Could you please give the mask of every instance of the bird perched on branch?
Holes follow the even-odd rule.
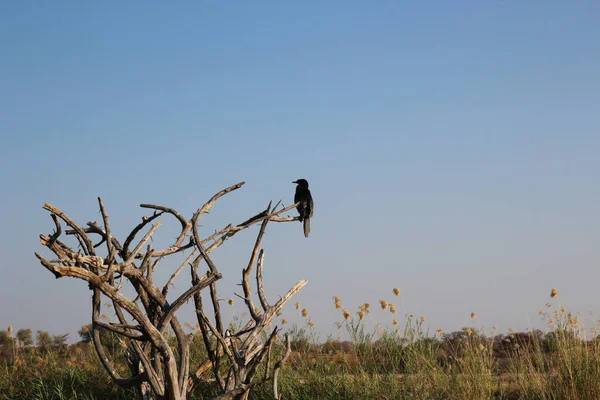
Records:
[[[308,237],[310,230],[310,219],[313,215],[313,200],[309,189],[309,185],[306,179],[299,179],[292,182],[297,184],[296,190],[295,192],[294,203],[301,203],[296,207],[299,214],[299,221],[303,222],[304,232],[305,237]]]

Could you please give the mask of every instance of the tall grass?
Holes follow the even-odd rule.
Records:
[[[580,319],[559,305],[540,312],[547,325],[547,331],[509,332],[505,335],[496,335],[481,328],[466,327],[457,332],[445,333],[440,330],[432,333],[427,330],[424,318],[418,318],[406,313],[400,318],[394,304],[381,300],[379,304],[382,310],[389,312],[392,322],[388,327],[377,323],[369,330],[367,321],[371,322],[371,305],[362,303],[352,315],[336,296],[334,306],[341,311],[341,321],[337,322],[340,334],[338,338],[330,337],[323,343],[319,341],[307,311],[297,305],[298,317],[304,321],[288,329],[292,339],[293,353],[280,376],[280,391],[286,399],[549,399],[600,399],[600,340],[596,339],[596,328],[586,329]],[[34,349],[20,351],[17,358],[4,363],[0,370],[0,399],[133,399],[136,393],[116,388],[108,378],[89,344],[77,344],[62,352],[40,352]],[[194,398],[209,398],[217,394],[215,383],[208,380],[203,382]],[[190,346],[193,359],[203,359],[206,355],[202,340],[195,338]],[[249,398],[257,400],[271,399],[271,388],[266,385],[256,387]],[[271,359],[277,360],[282,353],[281,337]],[[233,330],[242,322],[234,320]],[[400,301],[399,290],[393,290]],[[551,296],[557,297],[554,289]]]

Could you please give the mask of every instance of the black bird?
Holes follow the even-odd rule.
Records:
[[[296,207],[299,214],[299,221],[303,222],[304,232],[305,237],[308,237],[310,230],[310,219],[313,215],[314,206],[313,205],[313,200],[309,189],[309,185],[306,179],[299,179],[292,182],[297,184],[296,190],[295,192],[294,203],[301,203]]]

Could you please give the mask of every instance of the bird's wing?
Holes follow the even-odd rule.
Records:
[[[308,191],[307,193],[306,206],[307,210],[308,208],[308,213],[309,217],[311,217],[313,216],[314,206],[313,200],[310,191]]]

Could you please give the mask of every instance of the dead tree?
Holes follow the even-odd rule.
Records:
[[[298,204],[277,210],[279,203],[273,208],[271,202],[266,209],[246,221],[236,225],[230,224],[202,240],[197,226],[202,215],[208,213],[220,197],[241,187],[243,181],[217,193],[188,219],[172,208],[150,204],[140,204],[144,208],[155,211],[141,221],[122,242],[111,234],[109,219],[101,198],[98,201],[103,223],[89,222],[83,228],[57,207],[46,203],[43,208],[50,212],[56,229],[52,235],[40,235],[41,243],[53,252],[58,258],[49,260],[35,252],[41,264],[58,278],[68,276],[86,281],[92,293],[93,344],[102,364],[114,382],[121,387],[137,386],[143,399],[181,400],[190,398],[205,373],[211,369],[221,394],[216,399],[246,399],[253,386],[270,381],[273,386],[273,396],[278,399],[277,376],[291,350],[288,335],[282,359],[271,367],[271,351],[279,330],[276,325],[268,334],[263,334],[287,301],[306,284],[307,280],[301,280],[273,305],[269,304],[264,293],[262,279],[264,252],[259,246],[268,223],[296,221],[298,217],[281,216]],[[219,302],[216,283],[222,276],[209,254],[240,231],[260,222],[260,229],[247,266],[242,271],[242,296],[251,318],[243,329],[234,333],[224,327]],[[177,310],[193,297],[199,328],[209,358],[190,370],[190,355],[190,336],[185,333],[176,315]],[[99,329],[105,329],[119,336],[126,350],[127,362],[131,376],[124,378],[102,344]],[[159,217],[169,214],[180,222],[181,230],[174,244],[164,249],[153,249],[148,242],[161,224]],[[164,258],[191,248],[191,254],[173,273],[164,286],[159,287],[152,277],[158,263]],[[174,279],[186,268],[190,270],[191,286],[173,302],[167,301],[167,294]],[[102,322],[102,296],[110,298],[116,321]],[[63,232],[61,221],[69,227],[64,232],[77,238],[80,248],[76,251],[59,239]],[[255,304],[250,286],[251,273],[254,265],[259,307]],[[123,294],[123,283],[130,283],[137,295],[133,300]],[[170,347],[167,336],[168,327],[172,328],[177,344],[176,348]],[[211,303],[208,308],[203,302],[201,292],[204,288],[209,290]],[[103,244],[107,250],[104,256],[97,254]],[[100,240],[95,245],[90,236],[99,235]],[[207,267],[203,274],[199,269],[203,260]],[[136,236],[146,230],[142,238],[136,242]],[[264,375],[257,377],[261,364]]]

